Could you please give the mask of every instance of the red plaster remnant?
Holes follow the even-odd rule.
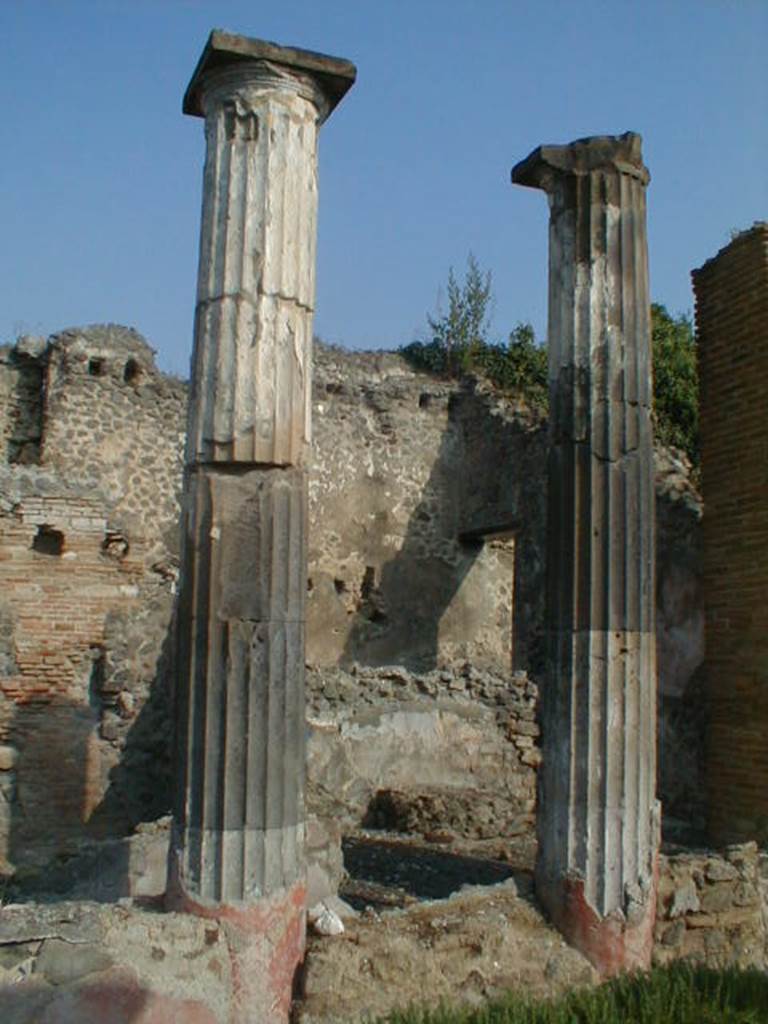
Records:
[[[287,889],[263,898],[254,906],[242,907],[222,904],[206,905],[198,903],[179,890],[169,893],[166,900],[169,909],[215,920],[224,933],[231,961],[233,1000],[228,1024],[288,1024],[296,972],[303,959],[306,929],[306,883],[302,880]]]
[[[550,917],[568,943],[580,951],[592,964],[604,979],[625,971],[650,968],[658,886],[658,857],[653,874],[653,884],[642,915],[629,923],[623,915],[613,913],[602,919],[585,897],[583,880],[578,878],[566,878],[562,885],[561,898],[550,902]]]
[[[55,998],[35,1020],[43,1024],[122,1024],[218,1024],[213,1011],[198,1001],[175,999],[143,988],[133,970],[123,967],[115,967],[106,971],[97,978],[87,981],[74,990],[65,991]]]

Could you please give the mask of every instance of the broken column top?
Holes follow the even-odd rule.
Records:
[[[644,185],[650,181],[650,174],[642,161],[642,138],[638,133],[628,132],[621,135],[592,136],[563,145],[546,145],[537,147],[531,154],[512,169],[511,175],[512,183],[547,190],[554,175],[585,175],[595,171],[612,169],[639,179]]]
[[[353,84],[357,74],[355,65],[349,61],[302,49],[282,46],[272,42],[234,34],[221,30],[212,30],[185,94],[183,102],[183,113],[197,116],[204,116],[201,100],[205,78],[211,70],[234,66],[240,63],[259,61],[279,66],[295,73],[311,76],[316,82],[328,103],[328,114],[332,111]]]

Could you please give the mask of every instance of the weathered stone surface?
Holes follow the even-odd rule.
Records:
[[[394,666],[379,669],[357,669],[355,676],[342,671],[316,670],[309,672],[308,803],[323,818],[334,818],[345,828],[372,827],[425,834],[438,829],[447,830],[457,838],[507,841],[514,836],[526,839],[518,844],[524,863],[532,854],[536,772],[527,761],[537,740],[525,734],[535,715],[535,685],[521,672],[511,678],[473,669],[441,670],[421,676]],[[344,700],[345,688],[352,687],[353,700]]]
[[[145,911],[125,901],[121,905],[70,903],[4,906],[0,914],[0,1001],[3,1023],[38,1024],[42,1020],[80,1024],[84,1021],[152,1022],[178,1020],[228,1024],[243,995],[237,972],[263,970],[253,958],[252,941],[266,934],[275,938],[286,919],[282,915],[250,935],[239,917],[201,917]],[[584,958],[564,944],[527,901],[516,894],[527,888],[519,878],[498,886],[465,890],[450,899],[412,905],[406,912],[354,915],[338,901],[325,901],[344,920],[345,932],[327,940],[311,940],[307,961],[304,1002],[295,1011],[299,1020],[327,1022],[358,1018],[365,1012],[386,1013],[398,1002],[436,1003],[440,997],[476,1003],[509,987],[537,996],[548,996],[595,979]],[[681,956],[716,965],[765,966],[765,931],[762,913],[768,904],[756,889],[760,871],[756,849],[748,845],[720,854],[712,851],[661,856],[659,902],[654,960],[662,964]],[[716,914],[692,910],[671,918],[676,892],[683,889],[707,890],[740,885],[753,886],[750,906],[732,906]],[[58,986],[44,980],[45,946],[78,957],[108,956],[115,966],[75,978],[76,970],[60,974]],[[708,882],[706,870],[716,863],[738,867],[739,881]],[[110,992],[115,1003],[113,1018],[102,1016]],[[303,908],[291,921],[303,921]]]
[[[23,1024],[78,1024],[114,1021],[118,1024],[157,1024],[171,1020],[198,1021],[202,1024],[226,1024],[235,996],[232,961],[224,932],[214,923],[189,916],[144,911],[127,905],[70,903],[5,906],[0,914],[0,949],[23,948],[31,961],[25,977],[16,971],[0,978],[0,1005],[4,1024],[6,1019]],[[33,932],[44,939],[30,949],[29,943],[14,941]]]
[[[16,765],[18,761],[18,751],[15,747],[5,744],[0,745],[0,771],[5,772],[11,771]]]
[[[29,903],[4,905],[0,917],[0,944],[23,943],[55,937],[67,941],[99,944],[104,939],[105,927],[101,909],[94,904],[86,903],[35,904]]]
[[[55,996],[55,989],[41,979],[33,977],[20,980],[16,980],[12,987],[0,988],[0,998],[2,1002],[3,1017],[5,1024],[35,1024],[41,1020],[41,1014]],[[1,986],[4,980],[0,979]]]
[[[181,693],[178,707],[180,738],[188,773],[180,787],[188,802],[177,808],[177,820],[187,831],[181,842],[188,860],[181,868],[186,884],[198,886],[214,900],[248,899],[295,882],[301,871],[303,765],[304,753],[303,632],[306,552],[305,485],[302,471],[251,470],[240,476],[200,468],[190,481],[191,510],[187,520],[187,560],[196,572],[188,577],[180,608],[181,621],[187,625],[180,642],[180,670],[191,679],[210,679],[209,686],[222,687],[221,703],[212,703],[206,691],[191,687]],[[231,890],[225,881],[227,859],[232,865]]]
[[[65,862],[48,865],[45,871],[23,880],[22,886],[25,896],[36,894],[55,895],[71,900],[113,902],[127,898],[159,897],[165,891],[170,830],[170,816],[155,822],[144,823],[133,835],[119,839],[87,839],[69,850],[70,855]]]
[[[331,936],[343,934],[345,930],[344,925],[338,913],[332,908],[321,902],[311,906],[308,911],[308,923],[315,934],[323,936]]]
[[[302,982],[304,997],[298,1008],[297,1020],[304,1024],[356,1021],[366,1015],[377,1017],[408,1005],[435,1006],[440,1000],[476,1005],[511,988],[531,996],[558,993],[594,980],[594,973],[586,960],[561,940],[532,906],[517,896],[514,882],[491,887],[469,889],[449,899],[418,905],[410,909],[346,922],[344,935],[309,941]]]
[[[712,858],[705,863],[704,872],[707,881],[714,883],[732,881],[739,877],[739,869],[733,864],[718,858]]]
[[[185,95],[183,106],[185,114],[201,115],[204,111],[201,94],[206,75],[217,66],[230,66],[240,61],[259,61],[278,65],[290,70],[296,77],[309,76],[315,80],[324,97],[324,111],[325,117],[337,105],[355,81],[356,69],[352,63],[346,60],[302,49],[278,45],[272,42],[242,36],[215,29],[210,35]]]
[[[109,954],[105,952],[102,946],[89,943],[75,943],[52,937],[45,940],[35,962],[35,970],[43,976],[45,980],[54,985],[62,985],[76,980],[90,974],[103,971],[112,966],[113,961]]]
[[[691,877],[686,882],[675,889],[669,911],[669,917],[674,918],[692,912],[696,912],[700,910],[701,906],[696,885]]]
[[[312,906],[319,902],[336,896],[344,871],[342,848],[342,833],[338,818],[322,817],[309,813],[306,820],[305,846],[307,894],[307,905]]]
[[[508,540],[466,543],[462,538],[465,527],[477,518],[476,496],[495,486],[488,498],[500,505],[517,504],[523,522],[537,521],[542,498],[540,434],[523,427],[521,410],[487,389],[448,385],[425,374],[414,373],[398,355],[382,353],[346,353],[316,345],[314,403],[315,452],[310,479],[310,591],[308,597],[308,654],[318,666],[398,664],[423,671],[438,665],[470,661],[479,668],[507,668],[513,653],[513,632],[520,642],[514,657],[519,668],[528,667],[525,657],[532,603],[542,583],[530,575],[515,576],[516,558],[536,567],[540,549]],[[526,611],[519,626],[512,620],[515,607]],[[494,473],[484,473],[495,446]]]
[[[660,873],[653,959],[662,965],[679,956],[696,959],[718,966],[764,967],[767,961],[766,928],[768,903],[760,892],[759,867],[756,844],[750,843],[730,848],[723,852],[677,853],[660,857]]]
[[[355,78],[352,64],[221,33],[212,33],[188,91],[185,110],[205,116],[207,140],[188,453],[188,462],[238,462],[295,465],[305,463],[310,439],[310,389],[317,204],[317,130],[330,108],[329,93],[344,92]]]
[[[655,564],[650,327],[644,190],[650,176],[642,163],[639,135],[582,139],[566,146],[542,146],[513,170],[513,183],[544,189],[550,200],[550,274],[549,337],[550,423],[547,622],[548,638],[547,682],[543,692],[543,760],[539,822],[538,893],[555,920],[600,969],[606,972],[649,963],[654,909],[654,872],[660,822],[655,802],[656,729]]]
[[[184,886],[212,901],[248,900],[294,883],[302,872],[304,727],[304,610],[306,550],[305,485],[303,471],[252,470],[236,475],[205,466],[191,475],[185,554],[188,570],[180,602],[179,666],[182,678],[207,682],[180,688],[177,707],[180,751],[185,772],[178,786],[181,800],[176,809],[179,878]],[[211,687],[220,692],[218,700],[211,700]]]

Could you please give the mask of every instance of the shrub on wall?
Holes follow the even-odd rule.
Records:
[[[547,356],[545,345],[537,343],[531,324],[519,323],[511,333],[506,344],[489,340],[489,325],[492,296],[491,274],[481,270],[474,256],[470,253],[463,283],[457,280],[451,267],[447,287],[448,310],[427,316],[429,332],[426,340],[417,340],[400,348],[400,353],[415,367],[454,378],[470,374],[481,374],[504,392],[522,397],[535,407],[545,409],[548,401]],[[657,440],[684,450],[694,464],[698,464],[699,454],[698,427],[698,381],[696,347],[691,321],[686,315],[672,317],[662,304],[653,304],[651,308],[652,342],[654,381],[654,427]]]

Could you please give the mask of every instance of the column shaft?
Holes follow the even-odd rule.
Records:
[[[310,440],[312,314],[314,305],[318,127],[354,80],[355,70],[348,62],[214,31],[185,96],[185,111],[205,117],[207,142],[183,516],[182,570],[178,622],[176,717],[176,794],[169,866],[168,905],[215,918],[227,932],[235,993],[230,1021],[284,1024],[288,1017],[294,976],[304,945],[304,637],[307,541],[307,462]]]
[[[248,903],[300,880],[303,864],[304,686],[304,632],[306,573],[306,462],[310,437],[309,408],[315,241],[317,124],[324,97],[306,75],[285,76],[264,62],[209,71],[202,94],[207,140],[192,389],[188,429],[183,579],[179,613],[179,695],[177,713],[179,769],[176,812],[178,885],[200,902]]]
[[[551,447],[549,456],[547,632],[548,662],[542,709],[544,758],[540,778],[538,892],[563,931],[605,972],[649,962],[659,817],[655,799],[656,701],[654,610],[654,511],[650,327],[645,216],[646,171],[641,162],[639,137],[630,134],[538,149],[513,171],[513,181],[546,190],[550,203],[549,353]]]
[[[179,667],[189,685],[181,685],[177,707],[180,770],[176,824],[184,830],[180,837],[180,870],[186,889],[198,899],[225,903],[248,902],[295,883],[302,876],[304,744],[304,598],[306,587],[306,487],[304,471],[249,469],[235,473],[204,465],[190,471],[184,557],[185,580],[179,608]]]

